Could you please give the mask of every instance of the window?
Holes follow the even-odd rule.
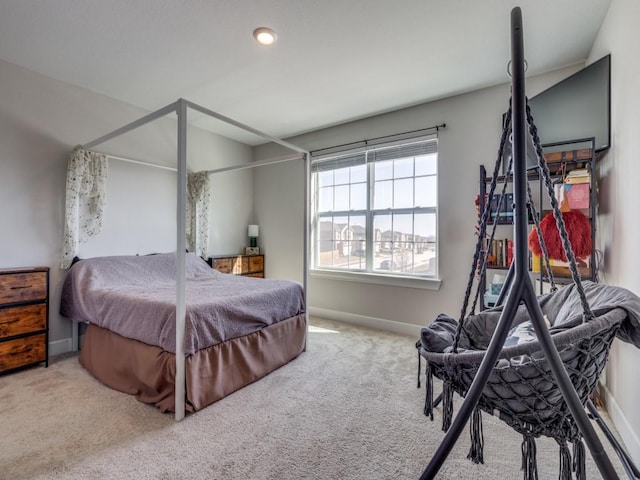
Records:
[[[379,146],[314,159],[312,163],[313,211],[313,265],[315,269],[361,272],[426,277],[437,276],[437,138],[428,138],[400,144]]]

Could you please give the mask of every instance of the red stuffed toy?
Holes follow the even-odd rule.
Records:
[[[570,244],[576,258],[586,258],[591,254],[592,250],[591,225],[588,218],[581,211],[575,210],[562,213],[562,217],[564,221]],[[560,260],[566,262],[568,261],[562,243],[553,213],[548,213],[540,222],[540,226],[549,257],[551,259]],[[538,256],[542,256],[542,252],[540,246],[535,225],[529,234],[528,241],[529,250]]]

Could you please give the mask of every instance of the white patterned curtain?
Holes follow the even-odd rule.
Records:
[[[106,202],[106,182],[108,166],[106,155],[76,148],[72,153],[68,163],[66,187],[65,223],[61,264],[61,268],[69,268],[73,259],[77,254],[80,244],[85,242],[91,237],[101,232],[102,228],[103,214]]]
[[[187,197],[186,228],[187,242],[189,251],[193,252],[205,259],[208,253],[209,235],[210,208],[211,192],[210,175],[205,171],[201,172],[189,173],[187,176]]]

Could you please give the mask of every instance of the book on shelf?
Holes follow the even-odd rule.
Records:
[[[506,268],[510,266],[513,260],[513,241],[509,239],[493,239],[490,243],[488,237],[485,241],[484,248],[487,253],[488,251],[487,262],[487,266],[490,267]]]
[[[565,176],[564,181],[565,184],[583,184],[587,183],[587,184],[591,182],[591,177],[590,173],[588,169],[576,169],[571,171]]]
[[[501,194],[495,194],[493,195],[489,204],[489,217],[491,221],[500,220],[513,220],[513,193],[506,193],[500,204]]]
[[[565,184],[564,187],[565,194],[564,195],[567,200],[568,207],[573,210],[578,209],[588,209],[590,205],[590,185],[586,183],[576,183],[574,184]]]

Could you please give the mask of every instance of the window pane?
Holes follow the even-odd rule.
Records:
[[[408,208],[414,206],[413,199],[413,187],[414,181],[411,177],[411,179],[394,180],[394,193],[393,208]]]
[[[436,255],[436,214],[428,213],[430,214],[416,214],[414,223],[415,235],[414,273],[422,275],[435,275],[437,262]]]
[[[415,157],[415,176],[430,175],[435,175],[437,172],[437,154],[429,154]]]
[[[393,160],[383,161],[375,162],[375,179],[380,180],[391,179],[393,176]]]
[[[429,176],[427,177],[420,177],[415,179],[416,194],[416,201],[415,206],[420,207],[435,207],[437,204],[437,178],[434,176]]]
[[[350,253],[343,266],[351,270],[366,270],[366,256],[363,249],[357,248],[358,242],[350,242],[349,247],[349,251]]]
[[[335,184],[338,185],[343,185],[349,183],[349,179],[350,175],[349,174],[350,168],[342,168],[334,171],[335,173]]]
[[[367,178],[367,166],[364,164],[355,167],[351,167],[351,177],[350,181],[353,183],[362,182],[366,182]]]
[[[436,207],[438,194],[437,189],[437,176],[428,176],[426,177],[415,178],[416,198],[415,207]]]
[[[413,214],[397,214],[393,216],[393,229],[401,236],[400,241],[405,242],[408,236],[413,236]]]
[[[318,178],[319,186],[323,187],[321,186],[333,185],[333,171],[321,171],[323,172],[318,172]]]
[[[350,209],[353,210],[362,210],[366,209],[367,203],[367,189],[365,183],[360,183],[356,184],[352,184],[351,188]]]
[[[342,211],[349,210],[349,191],[350,189],[348,185],[341,186],[335,186],[335,202],[333,210],[338,211]]]
[[[382,233],[386,231],[390,231],[392,224],[392,214],[378,214],[374,216],[374,241],[380,242]]]
[[[324,212],[333,210],[333,187],[324,187],[320,189],[319,200],[319,211]]]
[[[351,269],[366,270],[366,216],[350,216],[349,221],[351,237],[350,247],[349,268]]]
[[[333,230],[333,222],[331,218],[325,218],[320,219],[318,223],[318,233],[317,231],[318,239],[318,265],[325,267],[330,267],[333,263],[333,253],[335,249],[335,244]]]
[[[396,159],[394,163],[394,178],[400,178],[413,177],[413,158]]]
[[[375,209],[381,209],[390,208],[393,206],[392,197],[392,181],[376,181],[375,184],[374,198],[373,201]]]
[[[416,235],[427,238],[429,242],[435,242],[436,234],[436,213],[421,213],[415,215],[414,231]]]

